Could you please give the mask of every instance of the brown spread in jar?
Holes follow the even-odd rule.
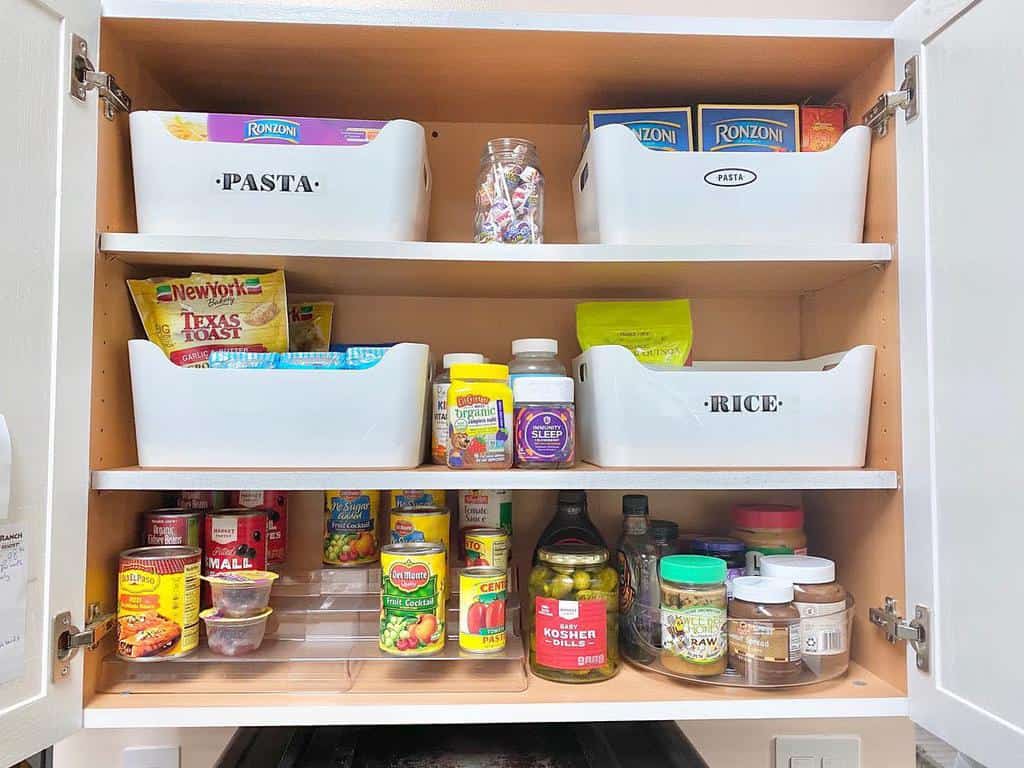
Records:
[[[728,623],[729,665],[752,685],[775,685],[793,681],[802,671],[802,646],[799,610],[793,605],[793,586],[784,581],[765,577],[740,577],[735,580],[733,598],[728,607]]]

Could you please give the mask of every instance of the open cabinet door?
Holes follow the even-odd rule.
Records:
[[[82,36],[93,51],[98,47],[99,0],[3,0],[0,15],[0,59],[4,74],[4,97],[0,106],[0,167],[4,176],[0,189],[0,413],[6,426],[0,428],[0,517],[0,581],[0,766],[7,766],[60,740],[82,725],[82,665],[80,657],[53,671],[54,617],[68,610],[79,627],[83,619],[88,476],[92,306],[94,259],[97,119],[96,94],[83,103],[69,97],[72,33]]]
[[[909,651],[909,691],[912,719],[989,768],[1024,765],[1024,678],[1018,643],[1024,641],[1024,582],[1020,569],[1024,516],[1020,501],[1024,464],[1024,353],[1019,339],[1024,330],[1024,257],[1022,251],[1024,160],[1016,128],[1024,122],[1019,86],[1024,79],[1024,4],[1017,0],[937,1],[914,3],[896,23],[897,63],[918,55],[916,119],[893,118],[899,151],[902,394],[906,521],[907,608],[911,618],[918,604],[930,609],[927,672],[918,669],[914,653]]]

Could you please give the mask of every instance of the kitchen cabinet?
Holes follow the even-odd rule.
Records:
[[[909,716],[989,766],[1015,765],[1024,757],[1024,718],[1008,649],[1024,627],[1014,607],[1021,592],[1011,564],[1024,527],[1014,509],[1016,441],[1024,422],[1014,384],[1022,366],[1011,347],[1022,269],[1014,253],[1015,186],[1022,165],[997,137],[1024,109],[1003,86],[1024,70],[1017,34],[1024,11],[1009,0],[915,2],[895,20],[843,22],[520,13],[337,11],[265,3],[229,8],[213,2],[117,2],[13,0],[1,34],[11,89],[5,104],[4,277],[0,284],[0,362],[5,372],[0,401],[13,448],[9,522],[26,530],[28,577],[23,674],[0,686],[0,763],[11,762],[80,728],[297,724]],[[858,599],[851,670],[845,678],[806,689],[751,691],[685,685],[628,667],[608,683],[572,688],[532,678],[523,692],[303,692],[253,692],[113,694],[100,689],[111,638],[85,632],[88,610],[113,607],[117,552],[134,544],[139,516],[166,490],[252,488],[298,491],[295,515],[313,540],[320,488],[460,487],[469,483],[516,490],[517,559],[523,560],[551,511],[554,487],[589,489],[595,521],[608,535],[616,528],[622,491],[650,491],[655,508],[690,525],[721,530],[731,504],[745,500],[803,503],[811,550],[836,559],[845,585]],[[877,349],[866,467],[852,470],[766,469],[605,470],[588,466],[560,472],[482,472],[470,478],[444,470],[138,468],[136,459],[126,342],[141,335],[124,279],[191,267],[241,270],[283,267],[295,294],[336,299],[335,325],[348,339],[426,341],[434,354],[468,347],[503,361],[513,337],[555,336],[564,350],[576,350],[573,307],[582,298],[692,297],[698,358],[730,360],[798,359],[872,343]],[[831,100],[846,102],[855,120],[888,91],[893,114],[872,147],[862,246],[586,246],[576,244],[570,189],[587,108],[602,104]],[[140,235],[136,233],[125,94],[132,108],[410,118],[426,127],[433,186],[428,242],[393,244]],[[546,243],[485,257],[472,250],[472,190],[479,150],[488,138],[524,134],[537,142],[547,180]],[[72,94],[81,78],[110,88],[100,106],[96,88]],[[84,75],[87,59],[117,81]]]

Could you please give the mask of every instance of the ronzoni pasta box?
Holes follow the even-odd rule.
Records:
[[[187,367],[207,367],[210,351],[227,350],[258,352],[287,352],[289,347],[287,302],[284,271],[276,271],[260,275],[218,275],[199,273],[179,278],[163,277],[128,281],[128,285],[148,338],[162,349],[173,363]]]

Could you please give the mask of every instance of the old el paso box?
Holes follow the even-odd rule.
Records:
[[[643,146],[654,150],[687,152],[692,151],[691,107],[606,110],[589,110],[588,135],[601,126],[611,124],[622,124],[630,128]]]
[[[703,105],[698,105],[698,147],[699,151],[722,152],[800,152],[800,111],[797,105]]]

